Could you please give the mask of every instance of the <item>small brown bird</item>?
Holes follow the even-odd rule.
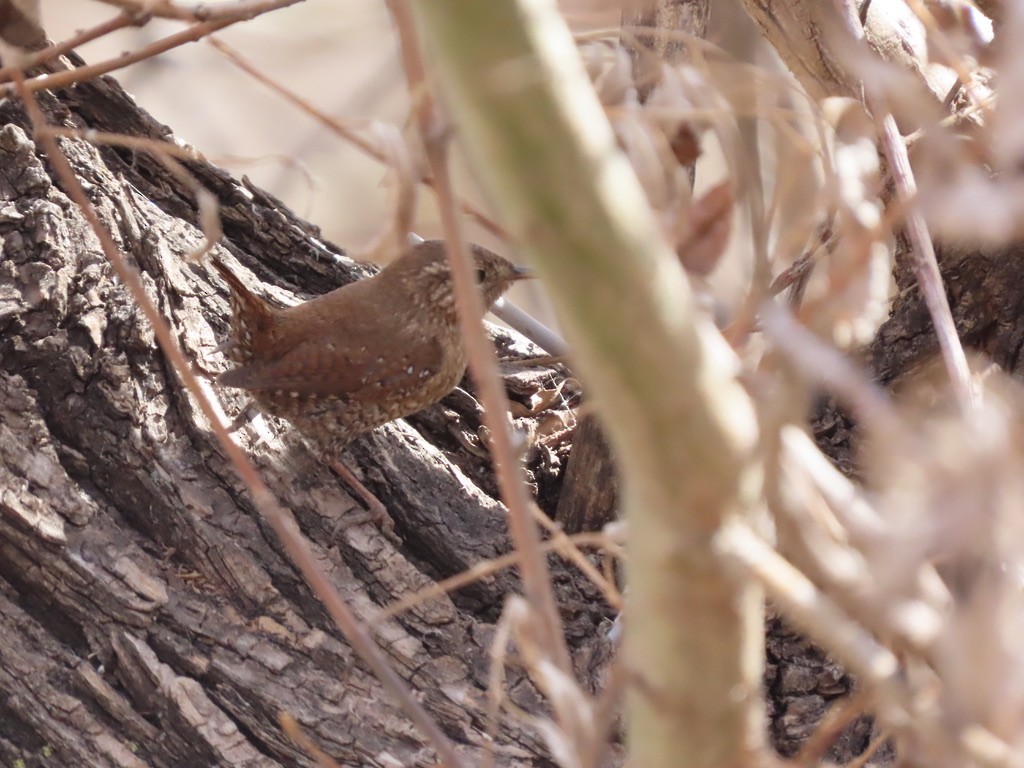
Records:
[[[391,421],[411,414],[437,402],[453,390],[466,372],[467,354],[459,328],[454,294],[443,241],[424,241],[373,275],[292,307],[278,308],[252,293],[217,257],[212,263],[231,288],[233,345],[227,354],[238,366],[219,375],[219,384],[249,390],[263,410],[289,421],[306,437],[335,456],[355,438]],[[488,309],[515,281],[530,276],[501,256],[478,246],[471,246],[477,277]],[[377,517],[384,508],[342,465],[334,467],[374,508]]]

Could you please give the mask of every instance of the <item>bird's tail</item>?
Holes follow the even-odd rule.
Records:
[[[254,346],[263,333],[270,329],[274,322],[276,311],[270,304],[250,291],[233,271],[217,256],[211,256],[211,263],[229,286],[232,315],[232,343],[227,352],[228,356],[238,363],[246,363],[252,360],[256,352]]]

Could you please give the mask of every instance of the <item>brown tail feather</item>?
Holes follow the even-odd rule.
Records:
[[[260,332],[272,326],[275,309],[263,299],[252,293],[229,267],[218,256],[211,256],[211,263],[228,285],[231,293],[233,346],[229,354],[236,362],[245,363],[252,359],[254,352],[252,347],[254,339],[259,337]]]

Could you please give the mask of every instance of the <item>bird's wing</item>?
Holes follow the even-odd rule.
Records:
[[[226,386],[252,390],[293,392],[299,395],[336,396],[342,401],[398,397],[418,390],[436,374],[444,359],[441,344],[436,338],[418,339],[413,343],[393,343],[383,350],[348,342],[343,345],[335,343],[333,348],[325,339],[309,339],[274,360],[244,364],[220,375],[217,381]]]

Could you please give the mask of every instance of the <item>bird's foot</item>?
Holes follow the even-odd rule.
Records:
[[[395,524],[383,503],[362,483],[341,460],[330,461],[330,466],[349,487],[361,498],[368,508],[365,512],[344,517],[335,528],[332,534],[332,539],[353,526],[369,522],[377,526],[388,540],[397,546],[401,545],[401,540],[394,531]]]

